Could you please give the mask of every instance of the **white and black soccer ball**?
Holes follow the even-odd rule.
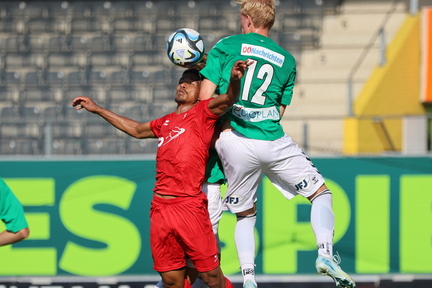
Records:
[[[168,37],[166,48],[167,54],[170,61],[176,65],[186,68],[193,66],[201,61],[205,54],[205,44],[204,40],[200,34],[195,30],[188,28],[182,28],[177,30]]]

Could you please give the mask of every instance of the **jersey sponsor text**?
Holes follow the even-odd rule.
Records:
[[[253,122],[260,122],[266,120],[280,120],[280,115],[278,111],[275,106],[263,108],[247,108],[240,105],[235,104],[232,109],[232,114],[239,118],[240,118],[246,121]]]
[[[241,53],[241,55],[249,56],[253,56],[261,58],[271,63],[280,67],[283,65],[285,58],[282,54],[278,53],[264,47],[247,44],[242,44]]]

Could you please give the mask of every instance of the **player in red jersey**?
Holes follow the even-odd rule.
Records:
[[[140,123],[128,118],[116,114],[99,106],[89,97],[76,97],[71,104],[78,109],[84,109],[99,115],[116,128],[136,138],[158,138],[159,142],[156,157],[156,181],[150,213],[150,240],[155,269],[161,275],[164,286],[168,288],[177,288],[190,287],[189,281],[185,281],[186,275],[186,258],[191,259],[202,280],[211,288],[233,288],[232,284],[222,273],[215,236],[213,232],[207,209],[207,199],[202,189],[210,145],[216,122],[237,100],[239,95],[239,82],[250,63],[246,61],[237,61],[233,66],[231,73],[230,85],[226,93],[210,99],[202,101],[198,99],[201,83],[201,79],[197,69],[189,69],[184,72],[176,89],[176,97],[177,107],[176,111],[161,118],[144,123]]]

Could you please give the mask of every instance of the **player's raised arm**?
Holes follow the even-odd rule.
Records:
[[[216,115],[220,116],[227,112],[230,107],[237,102],[240,92],[240,80],[244,75],[248,66],[254,63],[250,60],[240,61],[240,60],[235,62],[232,68],[231,72],[230,83],[227,92],[216,97],[209,102],[209,109]]]
[[[116,128],[133,137],[141,139],[144,138],[155,138],[154,134],[150,127],[150,122],[140,123],[136,121],[129,118],[118,115],[111,111],[103,108],[96,104],[91,98],[87,97],[79,96],[72,101],[72,105],[75,109],[79,110],[84,108],[88,111],[100,116]]]

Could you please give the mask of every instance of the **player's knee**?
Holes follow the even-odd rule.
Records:
[[[202,272],[200,273],[202,281],[209,287],[212,288],[220,288],[224,287],[224,282],[225,280],[222,272],[220,268],[220,267],[217,268],[211,271],[206,272]]]
[[[332,195],[332,192],[324,185],[319,189],[312,195],[307,198],[311,203],[317,198],[321,196],[328,195]]]
[[[256,211],[252,211],[252,213],[246,214],[248,213],[236,214],[237,220],[238,221],[242,221],[240,220],[247,219],[256,218],[257,213]]]

